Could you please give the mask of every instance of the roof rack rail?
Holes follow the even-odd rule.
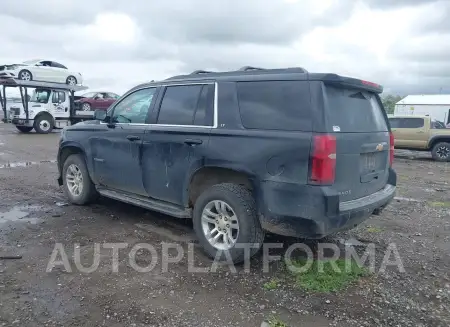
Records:
[[[200,74],[215,73],[211,71],[200,70],[196,70],[194,71],[189,75],[196,75]]]
[[[256,67],[250,66],[245,66],[241,67],[238,71],[243,71],[258,70],[266,70],[263,68]]]

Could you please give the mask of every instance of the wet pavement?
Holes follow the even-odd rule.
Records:
[[[197,246],[190,221],[176,219],[107,199],[89,206],[67,206],[65,196],[56,182],[57,172],[55,161],[59,132],[49,135],[19,134],[12,125],[0,123],[0,257],[13,257],[17,259],[0,259],[0,326],[143,326],[229,326],[260,327],[263,320],[275,317],[289,326],[359,326],[450,326],[450,176],[447,163],[433,163],[424,154],[400,153],[396,160],[399,183],[397,198],[380,216],[375,216],[355,229],[321,241],[351,247],[362,248],[368,244],[375,244],[377,266],[391,243],[396,244],[405,269],[403,273],[392,268],[366,277],[338,292],[322,293],[299,288],[281,261],[273,261],[265,273],[261,255],[252,260],[249,272],[238,266],[235,274],[228,266],[219,267],[216,272],[202,273],[188,271],[192,260],[197,268],[209,267],[211,263]],[[130,248],[143,243],[153,245],[158,255],[154,269],[148,272],[137,272],[129,262]],[[161,257],[163,244],[180,244],[185,254],[180,262],[164,267]],[[62,263],[47,273],[49,262],[56,245],[61,243],[67,256],[71,272]],[[104,245],[118,242],[127,246],[118,254],[118,272],[112,270],[113,252]],[[270,254],[283,254],[287,245],[303,241],[267,235],[266,242],[284,243],[284,247]],[[99,244],[100,263],[93,272],[82,272],[77,265],[88,267],[94,263],[95,244]],[[145,251],[138,253],[136,262],[142,267],[151,264],[154,257]],[[264,284],[273,280],[279,281],[274,289],[264,289]],[[74,261],[76,252],[81,256],[81,262]]]

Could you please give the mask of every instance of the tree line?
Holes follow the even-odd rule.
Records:
[[[397,95],[393,95],[389,94],[390,95],[385,95],[381,97],[382,102],[385,109],[388,114],[394,114],[395,104],[404,98],[404,96]]]

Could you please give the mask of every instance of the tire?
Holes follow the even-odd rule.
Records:
[[[194,206],[193,219],[193,224],[195,232],[200,244],[208,256],[214,260],[219,251],[222,251],[221,256],[217,258],[221,261],[226,261],[229,257],[235,263],[239,263],[246,260],[244,248],[245,244],[252,244],[250,251],[250,257],[256,254],[261,247],[264,239],[264,233],[257,215],[256,204],[252,194],[249,190],[242,186],[236,184],[225,183],[215,185],[204,191],[198,198]],[[220,210],[215,210],[214,201],[223,202],[229,207],[226,211],[232,210],[237,218],[239,230],[237,234],[228,230],[227,232],[235,241],[234,245],[227,249],[220,249],[216,246],[213,246],[207,238],[204,227],[205,225],[202,217],[205,209],[210,208],[216,216]],[[208,222],[206,229],[220,228],[223,232],[224,223],[223,219],[218,222]],[[225,241],[223,233],[218,237],[218,241]],[[213,236],[218,236],[214,231]],[[225,252],[228,252],[228,256]]]
[[[440,162],[445,162],[450,161],[450,143],[444,142],[440,142],[433,146],[431,153],[433,159]]]
[[[21,80],[32,81],[33,79],[32,73],[28,70],[24,69],[19,72],[18,77]]]
[[[53,130],[54,126],[53,118],[48,114],[41,114],[35,119],[34,124],[34,128],[37,133],[42,134],[47,134],[51,132]]]
[[[77,83],[78,83],[76,78],[73,76],[71,75],[67,77],[66,80],[66,84],[71,85],[77,85]]]
[[[23,126],[16,126],[16,127],[20,132],[24,133],[28,133],[32,131],[33,127]]]
[[[84,205],[92,202],[96,200],[98,196],[96,189],[89,175],[84,158],[81,154],[72,154],[67,158],[63,164],[62,172],[63,186],[66,195],[70,203],[78,205]],[[81,186],[78,187],[79,195],[73,188],[74,182]],[[75,176],[81,176],[77,180]]]
[[[90,104],[85,102],[85,103],[82,104],[81,109],[83,111],[91,111],[91,106]]]

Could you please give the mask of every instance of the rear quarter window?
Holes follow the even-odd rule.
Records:
[[[244,127],[248,129],[275,130],[302,131],[311,131],[310,97],[308,83],[307,81],[257,81],[253,82],[237,82],[237,91],[241,120]]]
[[[325,88],[327,129],[333,132],[375,132],[388,131],[388,126],[384,114],[383,109],[379,103],[377,95],[373,93],[356,89],[347,89],[327,85]]]

